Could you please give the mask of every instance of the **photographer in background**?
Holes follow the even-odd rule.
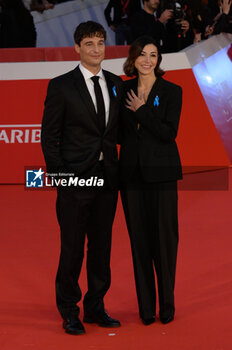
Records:
[[[107,6],[104,11],[105,17],[108,25],[115,33],[115,41],[116,45],[124,45],[125,43],[129,45],[132,41],[132,37],[130,23],[130,19],[132,15],[141,9],[141,5],[140,0],[110,0]],[[111,13],[112,9],[114,13],[113,19],[112,20]]]
[[[213,22],[213,17],[212,12],[208,5],[208,0],[188,0],[188,15],[191,20],[193,28],[194,34],[194,43],[196,43],[206,39],[212,34],[213,34],[214,29]]]
[[[193,43],[194,35],[193,30],[190,24],[190,20],[187,14],[187,3],[183,1],[179,0],[178,2],[172,1],[161,0],[159,11],[159,21],[165,26],[167,38],[166,39],[165,52],[169,53],[170,52],[177,52],[192,44]]]
[[[166,40],[166,30],[164,24],[158,19],[157,14],[160,3],[160,0],[143,0],[144,7],[145,8],[135,14],[131,19],[131,25],[132,35],[133,41],[139,37],[145,35],[149,36],[156,40],[160,47],[161,53],[165,52]]]
[[[183,4],[178,3],[174,1],[147,0],[143,0],[144,5],[144,9],[135,14],[131,19],[131,27],[133,40],[143,35],[148,35],[155,39],[159,44],[162,53],[176,52],[192,44],[194,36],[192,28],[190,28],[190,23],[187,16],[186,9],[187,7]]]
[[[0,48],[8,48],[31,47],[36,47],[36,32],[34,23],[33,18],[29,10],[26,9],[22,1],[23,0],[1,0],[0,3],[1,9],[2,9],[0,21]]]

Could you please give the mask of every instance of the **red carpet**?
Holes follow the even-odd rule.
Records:
[[[123,327],[116,329],[104,329],[94,325],[86,325],[87,334],[82,336],[71,336],[64,333],[61,326],[61,320],[55,305],[54,284],[59,252],[59,234],[55,214],[55,191],[25,191],[22,186],[1,186],[1,242],[0,246],[1,272],[0,303],[0,350],[21,350],[25,349],[46,350],[58,349],[67,350],[108,349],[177,350],[231,350],[232,346],[231,322],[232,308],[232,256],[231,252],[232,238],[232,187],[227,191],[179,191],[180,237],[176,285],[176,316],[174,322],[163,326],[159,321],[149,326],[144,326],[139,319],[135,291],[130,248],[121,205],[119,201],[113,236],[112,259],[112,284],[105,300],[106,308],[113,317],[120,319]],[[85,268],[84,267],[80,282],[84,293],[86,288]]]

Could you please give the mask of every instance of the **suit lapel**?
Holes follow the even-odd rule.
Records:
[[[117,94],[117,88],[114,84],[114,83],[111,79],[107,71],[103,70],[103,73],[105,77],[108,90],[110,100],[109,113],[109,118],[105,131],[105,133],[110,126],[111,122],[112,122],[115,110],[115,106],[117,98],[117,96],[115,96],[113,91],[115,91],[115,94]]]
[[[90,114],[91,115],[92,115],[96,122],[97,120],[97,116],[94,104],[92,100],[91,96],[89,92],[83,76],[78,65],[74,70],[75,85],[79,92],[80,96],[81,96],[85,106],[88,110]]]
[[[75,85],[78,90],[81,97],[84,102],[85,106],[93,117],[95,121],[97,126],[98,126],[98,119],[94,105],[90,94],[86,85],[85,80],[78,66],[74,70]],[[116,89],[115,92],[117,95],[117,88],[114,84],[114,83],[111,79],[109,73],[103,69],[103,73],[105,77],[109,95],[110,100],[109,113],[109,118],[105,131],[106,132],[108,128],[109,128],[114,116],[116,102],[117,100],[117,96],[115,96],[113,90]]]
[[[130,84],[125,92],[124,99],[123,103],[126,104],[126,99],[128,99],[127,91],[128,92],[130,93],[130,90],[133,90],[136,95],[138,96],[138,78],[135,78],[130,80]],[[138,132],[138,124],[135,118],[133,117],[131,117],[133,112],[132,112],[128,109],[126,109],[127,112],[129,117],[128,119],[136,133]]]
[[[133,90],[136,95],[138,95],[138,79],[137,77],[135,78],[130,80],[130,86],[129,90],[126,91],[130,92],[131,88]],[[127,99],[127,94],[126,97]]]
[[[153,106],[156,96],[158,96],[158,100],[159,99],[162,93],[162,78],[158,77],[155,82],[151,90],[147,100],[147,104],[151,106]]]

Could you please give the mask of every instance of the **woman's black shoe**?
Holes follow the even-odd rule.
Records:
[[[142,317],[142,321],[144,325],[149,325],[155,322],[155,316],[152,317],[147,319],[143,319]]]
[[[160,321],[164,324],[166,324],[170,322],[174,319],[174,316],[172,315],[165,317],[160,317]]]

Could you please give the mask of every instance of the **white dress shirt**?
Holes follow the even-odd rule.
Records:
[[[109,119],[109,115],[110,99],[106,81],[103,73],[102,69],[95,75],[100,77],[99,78],[99,83],[102,90],[105,108],[105,125],[107,125]],[[95,76],[81,64],[80,63],[79,68],[84,77],[88,90],[90,94],[95,107],[97,113],[97,107],[96,98],[94,90],[94,83],[91,78],[91,77]]]
[[[105,108],[105,125],[107,125],[109,118],[110,99],[106,81],[102,69],[100,69],[100,71],[95,75],[100,77],[99,78],[99,83],[102,90]],[[81,64],[80,63],[79,68],[85,80],[88,90],[90,94],[95,107],[97,113],[97,105],[96,98],[94,90],[94,83],[91,78],[91,77],[95,76],[92,73]],[[103,160],[103,153],[101,152],[99,160]]]

